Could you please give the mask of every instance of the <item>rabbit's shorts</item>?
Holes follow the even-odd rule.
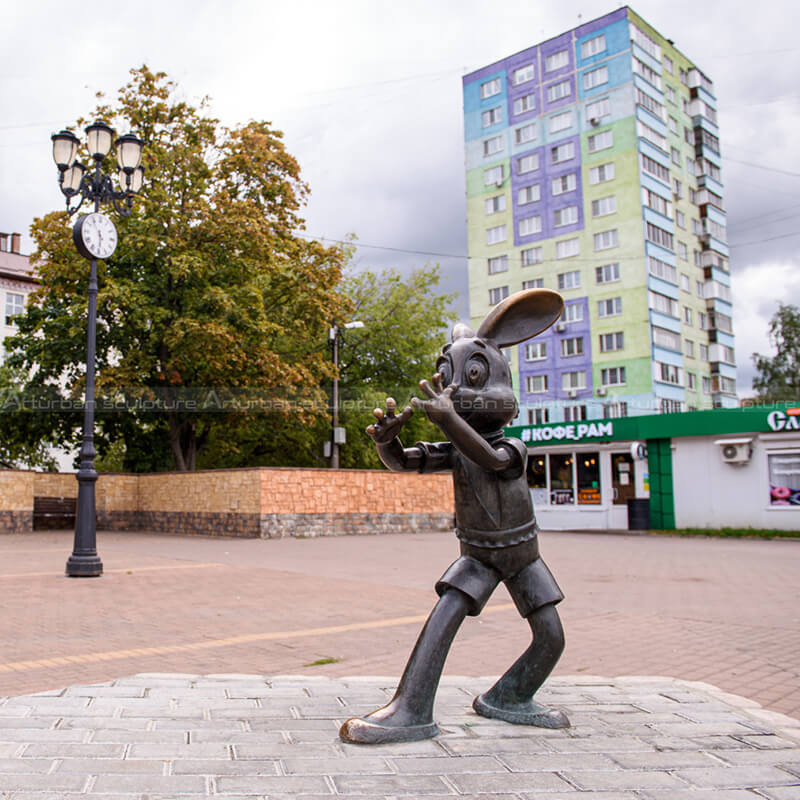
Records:
[[[445,572],[436,585],[436,590],[440,597],[450,588],[457,588],[471,600],[468,615],[478,616],[500,581],[504,582],[521,616],[526,617],[539,608],[548,604],[555,604],[564,599],[564,595],[546,564],[539,555],[537,538],[532,539],[514,546],[499,548],[481,548],[461,542],[461,555]]]

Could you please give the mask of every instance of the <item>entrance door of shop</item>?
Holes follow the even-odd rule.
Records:
[[[635,462],[629,452],[611,452],[610,456],[611,460],[613,496],[609,517],[610,528],[628,529],[627,507],[628,498],[634,498],[636,482],[635,475]]]

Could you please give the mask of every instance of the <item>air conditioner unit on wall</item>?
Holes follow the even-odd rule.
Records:
[[[720,446],[722,459],[725,463],[729,464],[742,466],[749,462],[752,454],[752,438],[741,438],[737,439],[728,439],[716,440],[714,444]]]
[[[566,331],[566,324],[563,322],[558,322],[556,325],[556,331],[558,332],[562,332]]]
[[[597,396],[604,396],[607,394],[607,390],[605,387],[601,386],[597,388],[596,392]]]
[[[572,389],[568,391],[568,395],[571,399],[575,399],[576,398],[578,393],[576,389]]]

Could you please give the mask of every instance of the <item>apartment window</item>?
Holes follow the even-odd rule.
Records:
[[[561,340],[561,353],[562,357],[570,357],[580,355],[584,353],[583,337],[572,337]]]
[[[546,342],[542,341],[538,341],[527,344],[525,348],[525,361],[536,361],[545,360],[547,356]]]
[[[707,314],[703,312],[698,312],[698,321],[697,325],[698,329],[703,330],[708,330],[707,318]]]
[[[670,131],[674,134],[679,135],[679,128],[678,121],[674,117],[670,116],[668,118],[668,126]]]
[[[515,129],[514,135],[515,137],[515,143],[519,145],[536,140],[536,127],[534,123],[531,123]]]
[[[620,267],[618,263],[612,263],[595,268],[596,282],[599,284],[614,282],[620,280]]]
[[[683,194],[682,189],[682,183],[677,178],[673,178],[672,182],[673,188],[673,192],[676,198],[678,199],[682,198]]]
[[[653,344],[659,347],[677,352],[681,352],[681,338],[679,334],[664,328],[653,326],[652,331],[652,338]]]
[[[533,394],[538,393],[543,393],[548,391],[548,375],[533,375],[531,376],[527,376],[526,381],[526,387],[527,393]]]
[[[584,90],[588,90],[604,84],[608,82],[608,68],[604,66],[584,73],[583,78],[583,86]]]
[[[616,197],[612,195],[592,201],[592,217],[598,217],[605,216],[616,212],[617,208]]]
[[[576,238],[560,241],[556,243],[556,258],[561,259],[578,255],[579,253],[579,240]]]
[[[630,27],[632,40],[657,61],[661,61],[661,50],[654,40],[636,26],[632,24]]]
[[[671,74],[673,73],[674,69],[673,61],[667,56],[665,54],[663,57],[663,65],[665,70]]]
[[[679,76],[681,83],[688,86],[688,74],[686,70],[679,68]]]
[[[702,376],[702,389],[703,393],[707,394],[711,394],[711,382],[709,376]]]
[[[651,84],[655,86],[656,88],[661,89],[661,75],[644,62],[634,56],[633,59],[633,67],[634,71]]]
[[[568,323],[573,323],[583,321],[584,317],[582,303],[566,303],[559,322]]]
[[[684,139],[687,144],[694,146],[695,142],[694,132],[691,128],[684,126]]]
[[[570,96],[571,92],[571,87],[569,79],[547,86],[547,100],[551,103],[564,98]]]
[[[534,216],[526,217],[519,220],[518,225],[518,232],[519,236],[527,236],[540,233],[542,229],[541,220],[541,216],[536,215]]]
[[[678,227],[685,229],[686,225],[685,216],[683,212],[676,210],[675,215],[675,222]]]
[[[650,274],[674,284],[677,284],[677,268],[655,257],[649,256],[648,263]]]
[[[506,210],[506,198],[504,194],[493,196],[485,199],[485,211],[487,215],[500,212]]]
[[[695,280],[695,285],[696,297],[703,299],[705,292],[704,282],[700,280]]]
[[[496,154],[504,150],[504,136],[496,136],[483,141],[483,155],[486,157]]]
[[[680,367],[673,365],[659,362],[655,362],[655,376],[656,380],[674,385],[682,385],[681,374],[682,371]]]
[[[640,120],[637,119],[636,124],[637,136],[646,139],[657,147],[667,152],[667,140],[662,134]]]
[[[580,270],[575,270],[558,274],[557,278],[559,290],[572,289],[580,287],[581,282],[580,277]]]
[[[613,130],[608,130],[589,136],[587,139],[587,148],[589,153],[597,152],[609,148],[613,146]]]
[[[484,170],[484,185],[486,186],[503,184],[504,176],[504,167],[501,165]]]
[[[665,110],[662,104],[638,88],[636,90],[636,103],[661,120],[664,121],[665,115]]]
[[[569,51],[565,49],[545,57],[545,69],[547,73],[566,66],[569,64]]]
[[[537,425],[549,423],[549,409],[545,408],[535,408],[531,409],[528,409],[528,425]]]
[[[670,217],[672,208],[671,202],[655,192],[643,187],[642,190],[642,198],[643,204],[655,211],[665,216]]]
[[[646,238],[650,241],[669,250],[674,250],[674,238],[672,234],[661,228],[648,222],[646,225]]]
[[[681,159],[681,153],[677,148],[671,147],[670,149],[671,155],[671,159],[674,164],[680,167],[682,162]]]
[[[514,115],[519,115],[535,109],[535,94],[529,94],[518,98],[514,102],[513,109]]]
[[[620,418],[628,416],[628,404],[624,400],[615,402],[604,404],[603,409],[603,417],[607,419]]]
[[[539,157],[538,153],[522,156],[517,159],[518,174],[524,174],[539,169]]]
[[[564,406],[564,418],[565,422],[579,422],[587,419],[587,409],[585,405],[578,405],[574,406]]]
[[[724,332],[731,333],[732,331],[732,318],[727,315],[712,311],[709,314],[709,322],[711,329],[715,328]]]
[[[687,358],[695,358],[695,343],[691,340],[687,339],[684,343],[685,348],[684,352]]]
[[[679,318],[679,305],[677,301],[667,296],[657,292],[649,291],[648,296],[650,308],[662,314],[676,318]]]
[[[641,153],[641,163],[643,172],[647,173],[656,178],[669,185],[670,181],[670,176],[669,169],[653,159]]]
[[[687,389],[691,391],[696,391],[697,385],[697,377],[696,373],[690,372],[686,372],[687,384]]]
[[[605,36],[603,34],[584,41],[581,45],[581,57],[585,59],[598,54],[606,50],[606,41]]]
[[[487,245],[495,244],[506,240],[507,236],[507,226],[504,224],[486,229],[486,239]]]
[[[569,206],[564,208],[556,210],[554,213],[554,227],[561,227],[567,225],[578,223],[578,210],[577,206]]]
[[[676,104],[676,93],[674,88],[668,84],[665,84],[664,90],[667,101],[673,104]]]
[[[691,158],[687,156],[685,159],[685,164],[687,173],[693,176],[697,175],[696,174],[696,161]]]
[[[490,127],[501,122],[502,120],[502,107],[496,107],[482,112],[481,118],[482,122],[482,127],[485,128]]]
[[[537,278],[528,280],[522,282],[522,289],[525,290],[543,288],[544,284],[543,278]]]
[[[516,86],[534,79],[534,66],[532,63],[515,69],[512,74],[512,83]]]
[[[507,271],[508,269],[508,255],[503,255],[487,259],[488,274],[495,274]]]
[[[683,260],[688,261],[688,248],[686,244],[682,242],[678,241],[676,247],[676,251],[679,257]]]
[[[596,124],[604,117],[610,115],[611,111],[610,101],[609,98],[602,98],[586,105],[586,117],[592,124]]]
[[[522,266],[531,266],[542,262],[542,247],[536,247],[534,248],[529,248],[521,250],[521,262]]]
[[[659,406],[659,413],[667,414],[680,413],[683,411],[683,402],[679,400],[675,400],[667,398],[659,398],[658,404]]]
[[[509,286],[505,286],[497,287],[489,289],[489,304],[494,306],[509,296]]]
[[[524,205],[530,203],[539,201],[541,193],[539,184],[534,184],[529,186],[523,187],[518,190],[518,205]]]
[[[599,251],[609,249],[619,245],[618,231],[614,229],[595,234],[593,235],[594,250]]]
[[[549,131],[551,134],[560,132],[570,128],[572,124],[572,111],[568,111],[553,116],[549,118]]]
[[[586,388],[586,371],[572,371],[562,373],[562,387],[563,391],[581,390]]]
[[[600,334],[599,338],[600,352],[610,352],[622,350],[624,347],[624,332],[613,332],[615,333]]]
[[[501,89],[501,82],[500,78],[496,78],[481,84],[481,98],[485,99],[500,93]]]
[[[687,293],[690,292],[690,279],[688,275],[682,273],[680,276],[680,288]]]
[[[615,176],[615,168],[613,162],[609,162],[589,169],[589,183],[592,185],[613,180]]]
[[[700,343],[699,346],[699,356],[700,360],[705,361],[709,361],[709,350],[708,345]]]
[[[683,320],[685,324],[690,326],[693,324],[693,320],[692,309],[688,307],[684,306],[683,309]]]
[[[10,292],[6,292],[5,317],[5,322],[6,326],[14,326],[16,323],[15,318],[23,314],[24,308],[24,295]]]
[[[601,385],[606,386],[621,385],[625,384],[625,367],[610,367],[601,370]]]
[[[569,173],[569,174],[553,178],[551,184],[551,192],[555,196],[568,192],[576,190],[576,173]]]
[[[598,301],[597,307],[598,311],[598,317],[602,318],[616,316],[622,314],[622,300],[619,296],[615,298],[610,298]]]
[[[553,164],[572,159],[574,156],[574,142],[567,142],[551,148],[551,159]]]

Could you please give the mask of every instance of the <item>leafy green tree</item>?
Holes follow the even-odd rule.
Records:
[[[765,403],[800,400],[800,307],[789,304],[779,303],[778,310],[772,317],[769,324],[769,338],[776,354],[772,357],[754,353],[752,357],[758,373],[753,380],[753,388],[758,394],[759,401]]]
[[[455,296],[440,293],[438,288],[440,277],[439,266],[428,266],[413,271],[405,280],[397,271],[389,270],[379,274],[367,271],[346,273],[340,288],[352,304],[351,317],[337,320],[339,325],[355,320],[363,322],[364,327],[345,331],[340,353],[340,389],[341,397],[340,424],[347,430],[347,443],[341,448],[339,464],[343,467],[374,468],[380,466],[374,445],[365,432],[365,427],[373,421],[372,409],[384,406],[386,397],[394,397],[401,410],[419,390],[418,382],[433,375],[437,357],[447,338],[448,327],[457,319],[451,307]],[[404,428],[403,435],[405,442],[441,439],[441,432],[422,414],[416,412]]]
[[[99,265],[97,352],[98,446],[101,455],[119,439],[125,441],[123,465],[127,470],[191,469],[208,464],[202,455],[216,440],[246,440],[249,430],[281,440],[282,429],[309,430],[325,416],[323,384],[333,371],[324,346],[329,319],[350,314],[348,302],[338,290],[344,259],[342,248],[327,248],[296,233],[305,226],[299,212],[309,193],[296,160],[285,150],[281,133],[262,121],[229,130],[205,114],[205,100],[196,107],[176,97],[176,86],[165,74],[142,67],[134,70],[112,105],[101,98],[93,117],[105,119],[119,131],[133,130],[144,142],[145,185],[129,219],[107,209],[119,229],[119,246],[113,257]],[[18,323],[19,334],[7,344],[10,365],[26,376],[25,391],[82,397],[86,333],[87,263],[75,252],[65,212],[54,212],[34,221],[32,229],[41,284]],[[50,436],[63,435],[67,417],[50,414]],[[269,415],[250,412],[254,400],[270,407]],[[73,442],[79,435],[79,426],[73,425]]]

